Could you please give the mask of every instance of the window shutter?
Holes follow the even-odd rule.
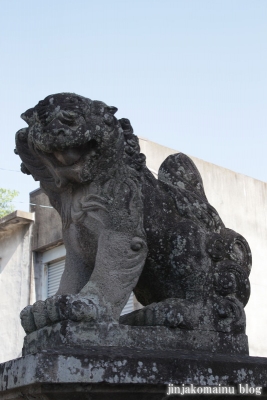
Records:
[[[65,266],[65,259],[62,259],[62,260],[54,262],[48,263],[48,274],[47,293],[47,297],[54,295],[57,291],[59,287],[60,282]]]
[[[129,298],[129,299],[121,313],[121,315],[123,315],[131,312],[134,311],[133,294],[133,292],[132,292]]]

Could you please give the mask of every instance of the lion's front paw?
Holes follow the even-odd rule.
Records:
[[[34,316],[32,312],[32,307],[34,307],[30,305],[28,306],[27,306],[21,311],[20,316],[21,320],[21,324],[26,334],[28,334],[36,330],[37,328],[35,323]]]
[[[98,319],[99,311],[95,301],[92,299],[82,297],[78,295],[60,295],[58,296],[52,296],[46,300],[46,308],[49,318],[52,323],[62,320],[69,319],[73,321],[82,321],[80,320],[89,321],[94,321]]]
[[[96,321],[99,319],[100,311],[96,301],[76,295],[56,295],[49,298],[45,301],[38,301],[32,306],[28,306],[23,309],[20,314],[22,326],[27,334],[44,327],[44,326],[51,325],[57,322],[68,319],[74,321]]]
[[[182,299],[168,299],[158,303],[153,303],[139,310],[133,312],[129,314],[123,315],[120,319],[121,324],[137,326],[165,326],[171,328],[187,329],[188,330],[192,329],[199,322],[194,319],[194,305],[188,303]]]

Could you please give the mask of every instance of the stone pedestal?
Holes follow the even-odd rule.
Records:
[[[133,349],[156,350],[185,350],[193,352],[204,352],[218,354],[231,354],[248,355],[248,340],[246,334],[238,334],[209,331],[192,330],[174,329],[163,326],[133,326],[117,324],[91,324],[87,322],[74,322],[69,320],[65,320],[51,326],[47,326],[31,333],[24,338],[23,355],[34,354],[43,350],[63,350],[67,347],[72,348],[90,349],[96,346],[109,346],[117,348],[122,347]]]
[[[0,399],[5,400],[31,399],[40,400],[162,400],[181,398],[181,395],[167,396],[167,386],[170,382],[174,385],[193,385],[197,387],[203,387],[234,386],[237,393],[239,384],[267,388],[267,358],[262,358],[237,355],[223,355],[207,353],[194,353],[183,350],[137,350],[124,348],[106,347],[96,347],[84,350],[67,348],[59,351],[44,351],[7,362],[0,365]],[[240,396],[236,394],[235,399],[256,399],[255,395]],[[193,395],[186,395],[187,399],[197,399],[203,396]],[[267,398],[267,392],[263,388],[260,398]],[[219,398],[216,396],[204,396],[208,398]],[[220,399],[227,396],[219,396]]]

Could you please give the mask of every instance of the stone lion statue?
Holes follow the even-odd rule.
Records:
[[[29,126],[18,131],[16,135],[16,152],[22,159],[21,171],[38,181],[62,219],[64,241],[66,248],[66,265],[57,294],[44,301],[38,301],[21,312],[22,324],[27,334],[62,320],[117,323],[136,326],[151,325],[162,325],[173,328],[207,330],[226,332],[244,332],[245,325],[244,307],[248,300],[250,291],[248,278],[251,266],[251,253],[246,240],[240,235],[225,227],[216,210],[211,206],[206,198],[201,177],[194,163],[185,155],[181,153],[169,156],[160,167],[157,180],[146,166],[146,156],[141,153],[138,140],[128,119],[115,119],[117,108],[71,93],[62,93],[49,96],[21,115]],[[124,316],[119,316],[132,291],[144,308]]]

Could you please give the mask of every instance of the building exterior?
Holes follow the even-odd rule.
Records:
[[[0,362],[19,357],[23,341],[24,334],[19,321],[19,311],[28,304],[32,304],[37,300],[44,300],[55,293],[58,287],[63,270],[66,252],[62,238],[60,217],[51,206],[47,197],[40,188],[30,193],[30,203],[35,204],[31,206],[31,213],[23,213],[18,211],[0,220],[0,249],[1,267],[0,296],[0,334],[1,338],[0,351]],[[267,287],[267,273],[264,262],[267,258],[267,250],[265,244],[267,240],[267,183],[262,182],[192,157],[202,176],[207,197],[209,201],[217,210],[226,226],[236,231],[244,236],[251,247],[253,259],[252,272],[250,278],[252,293],[246,309],[247,321],[247,332],[249,339],[251,355],[267,356],[267,345],[265,339],[265,328],[267,328],[267,318],[265,294]],[[160,165],[167,156],[179,152],[140,138],[141,151],[147,155],[147,165],[156,176]],[[129,312],[141,306],[131,295],[124,312]]]
[[[20,356],[23,342],[24,332],[20,324],[19,313],[30,301],[31,279],[31,261],[30,242],[34,220],[34,214],[20,211],[16,211],[0,219],[0,362],[15,358]]]

